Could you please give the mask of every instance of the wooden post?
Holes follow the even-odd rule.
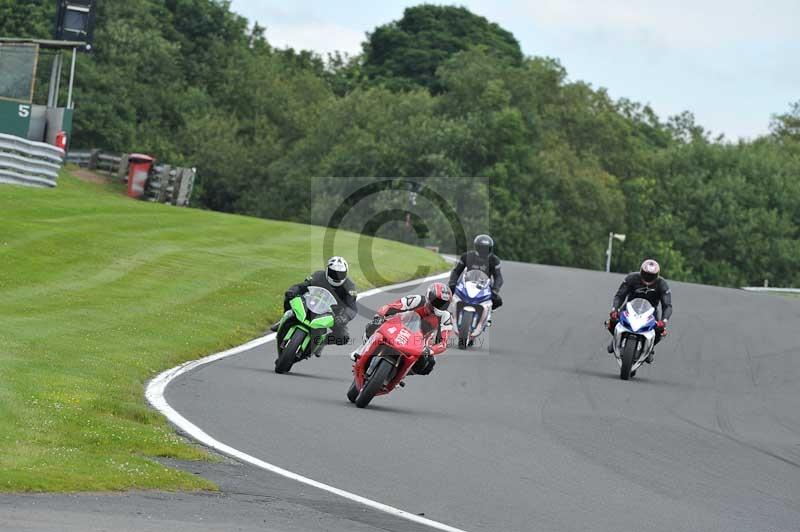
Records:
[[[96,170],[97,168],[98,162],[99,150],[95,149],[92,149],[90,153],[88,164],[88,169],[92,170]]]
[[[129,163],[129,154],[123,153],[120,157],[120,161],[118,169],[117,175],[121,180],[125,181],[127,178]]]

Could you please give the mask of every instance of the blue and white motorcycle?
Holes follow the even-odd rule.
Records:
[[[463,275],[456,286],[454,297],[456,325],[459,340],[458,345],[459,349],[465,349],[473,344],[475,339],[483,333],[492,311],[492,281],[485,273],[479,270],[470,270]]]
[[[614,332],[614,354],[620,367],[620,376],[621,380],[627,380],[635,375],[637,369],[643,364],[654,348],[656,322],[655,309],[646,299],[636,298],[626,304],[626,308],[622,311]]]

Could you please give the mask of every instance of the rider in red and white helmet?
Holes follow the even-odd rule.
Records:
[[[643,283],[648,286],[652,286],[660,277],[660,266],[657,261],[650,259],[646,259],[642,264],[639,272]]]
[[[642,264],[639,272],[635,272],[628,275],[621,284],[614,298],[608,321],[608,330],[612,335],[619,319],[619,311],[627,301],[637,298],[646,299],[656,309],[657,323],[655,331],[655,343],[658,344],[663,337],[667,335],[667,326],[672,313],[671,291],[667,282],[660,275],[661,271],[659,263],[652,259],[647,259]],[[613,352],[613,341],[608,347],[609,354]],[[652,353],[645,361],[652,363],[653,359]],[[659,303],[661,306],[659,318]]]
[[[433,344],[426,347],[422,355],[412,368],[415,374],[426,375],[432,371],[435,364],[434,355],[440,354],[446,350],[449,336],[453,328],[451,315],[448,309],[452,300],[452,294],[448,286],[440,282],[434,282],[428,288],[425,296],[414,294],[408,295],[379,308],[375,317],[367,326],[365,332],[364,343],[387,318],[395,314],[402,312],[414,311],[436,331]],[[356,360],[360,354],[360,348],[351,354],[351,358]]]

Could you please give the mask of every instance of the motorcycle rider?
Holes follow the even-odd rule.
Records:
[[[463,254],[451,272],[448,284],[451,292],[455,292],[456,285],[464,271],[480,270],[492,279],[492,311],[497,309],[504,303],[498,292],[503,284],[503,280],[499,258],[493,253],[494,241],[489,235],[481,234],[474,239],[474,250]],[[491,313],[487,322],[487,326],[491,325]]]
[[[671,298],[671,291],[666,280],[660,277],[660,267],[657,261],[648,258],[642,264],[639,272],[632,273],[625,277],[614,298],[607,323],[608,330],[613,336],[615,328],[619,320],[619,312],[628,300],[642,298],[648,301],[656,310],[655,344],[658,344],[663,337],[667,336],[667,326],[673,310]],[[654,349],[646,359],[647,364],[653,363]],[[613,353],[614,347],[614,342],[613,338],[607,349],[609,353]],[[658,304],[661,304],[661,317],[659,318]]]
[[[452,293],[446,285],[440,282],[435,282],[429,286],[425,296],[410,294],[379,308],[373,320],[366,325],[362,346],[351,354],[351,359],[355,361],[360,357],[361,351],[369,338],[388,318],[397,313],[412,311],[416,312],[429,327],[431,332],[436,329],[434,344],[424,348],[423,353],[411,369],[414,374],[427,375],[431,373],[435,365],[434,355],[440,354],[446,350],[449,337],[452,330],[452,317],[448,310],[452,299]]]
[[[294,298],[307,293],[310,286],[325,288],[335,297],[338,303],[334,317],[334,325],[324,342],[328,344],[346,345],[350,340],[347,324],[357,314],[356,300],[357,294],[354,283],[348,278],[349,267],[347,262],[343,257],[335,256],[329,259],[325,270],[316,271],[310,275],[301,283],[289,287],[284,294],[284,312],[290,312],[290,301]],[[283,333],[279,330],[280,320],[269,328],[273,331],[279,333],[275,340],[280,344],[283,340]],[[321,348],[314,352],[318,358],[321,354]]]

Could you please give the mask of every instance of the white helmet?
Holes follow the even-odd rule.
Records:
[[[326,274],[327,280],[331,286],[338,287],[344,284],[347,278],[349,268],[346,260],[342,257],[338,256],[334,256],[329,259],[327,263]]]

